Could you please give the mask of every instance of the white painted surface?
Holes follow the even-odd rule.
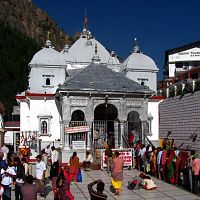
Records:
[[[150,57],[145,55],[140,52],[135,53],[134,51],[124,62],[124,71],[126,76],[132,80],[138,82],[140,85],[142,81],[143,83],[144,81],[144,85],[148,87],[155,92],[157,92],[157,73],[159,69],[157,67],[154,61]]]
[[[152,141],[158,141],[159,139],[159,104],[162,100],[158,102],[157,101],[155,102],[150,102],[149,100],[148,105],[148,115],[150,115],[150,113],[153,118],[151,124],[151,130],[152,136],[148,136],[148,138]]]
[[[59,139],[60,139],[60,131],[59,116],[57,108],[55,102],[55,100],[51,99],[53,100],[30,100],[29,103],[25,102],[21,102],[20,107],[21,114],[20,129],[22,131],[36,131],[40,134],[41,134],[39,124],[39,117],[45,118],[48,117],[50,118],[49,131],[47,135],[45,136],[40,136],[39,139],[41,139],[45,141],[53,141]]]

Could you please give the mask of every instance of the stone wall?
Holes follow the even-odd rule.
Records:
[[[160,103],[159,108],[159,134],[160,138],[165,138],[167,135],[168,131],[171,131],[170,139],[175,139],[176,144],[177,148],[182,142],[186,143],[181,147],[185,148],[187,147],[190,149],[200,149],[200,91],[198,91],[192,94],[187,94],[182,97],[178,96],[171,98],[166,99],[162,102]],[[193,136],[197,134],[196,142],[192,142],[192,139],[191,134],[193,134]]]

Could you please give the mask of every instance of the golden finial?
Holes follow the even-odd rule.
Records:
[[[47,31],[47,40],[51,39],[50,38],[50,31]]]

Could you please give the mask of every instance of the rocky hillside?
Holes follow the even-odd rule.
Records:
[[[4,22],[11,27],[16,29],[34,39],[42,46],[46,40],[47,38],[47,32],[50,31],[50,39],[57,50],[58,50],[62,49],[65,43],[72,43],[72,40],[74,40],[61,30],[59,28],[56,22],[46,13],[42,10],[34,5],[31,0],[0,0],[0,20]]]

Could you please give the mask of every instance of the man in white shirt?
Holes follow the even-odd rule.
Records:
[[[2,194],[3,199],[11,200],[11,187],[13,182],[13,178],[17,177],[16,176],[16,174],[13,167],[9,166],[8,165],[5,160],[0,162],[1,174],[2,179],[1,181],[1,185],[4,189],[3,196]]]
[[[46,166],[45,164],[42,160],[42,155],[37,155],[36,157],[37,161],[36,166],[36,177],[35,175],[36,179],[36,183],[39,187],[43,187],[44,189],[44,184],[45,176]],[[43,194],[39,195],[42,196],[43,196]]]
[[[53,145],[51,148],[51,163],[52,161],[50,173],[50,178],[54,178],[52,177],[55,176],[55,171],[57,175],[57,172],[56,172],[58,169],[59,165],[58,160],[59,162],[59,153],[55,148]]]
[[[52,164],[56,162],[58,162],[59,158],[59,153],[55,148],[54,146],[51,147],[52,153],[50,154],[52,154],[51,158]]]
[[[9,149],[4,143],[3,146],[1,148],[1,152],[5,153],[4,154],[3,160],[6,160],[7,162],[7,154],[9,153]]]

